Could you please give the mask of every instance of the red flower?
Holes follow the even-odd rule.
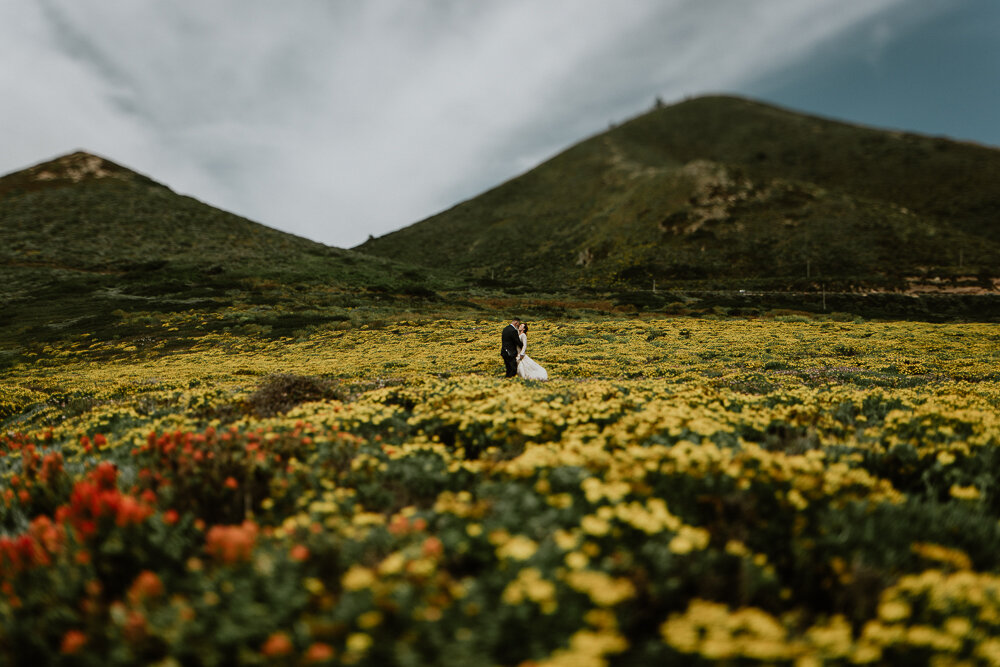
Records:
[[[310,554],[309,549],[305,546],[301,544],[297,544],[290,550],[290,557],[296,561],[304,561],[308,559]]]
[[[122,631],[127,641],[138,642],[146,636],[147,622],[145,617],[140,611],[132,610],[128,612]]]
[[[440,539],[431,535],[430,537],[426,538],[422,546],[422,552],[425,557],[436,558],[440,556],[443,552],[443,545]]]
[[[131,496],[121,496],[120,502],[116,514],[116,524],[123,527],[128,525],[141,523],[153,513],[153,508]]]
[[[154,573],[145,569],[138,575],[129,589],[127,594],[129,599],[134,605],[144,600],[158,597],[163,594],[164,588],[161,579]]]
[[[335,651],[330,645],[320,642],[316,642],[309,646],[304,655],[304,661],[307,663],[315,663],[329,661],[334,657]]]
[[[97,466],[88,477],[75,485],[71,494],[68,508],[59,508],[55,516],[61,521],[68,521],[85,538],[94,534],[101,518],[110,517],[119,527],[141,523],[153,513],[153,506],[134,496],[123,494],[116,488],[117,471],[113,465],[105,462]]]
[[[114,464],[106,461],[100,463],[93,472],[92,476],[100,489],[105,490],[115,489],[117,476],[117,470]]]
[[[388,527],[389,532],[394,535],[401,535],[409,532],[410,526],[409,520],[404,516],[397,514],[391,520]]]
[[[63,470],[63,458],[57,451],[46,455],[43,460],[40,476],[40,482],[47,483],[54,477]]]
[[[255,545],[258,530],[255,523],[247,521],[240,525],[224,526],[220,525],[212,526],[206,536],[206,549],[214,557],[225,563],[232,563],[249,560]]]
[[[64,654],[73,654],[79,651],[87,642],[87,638],[85,634],[78,630],[68,630],[63,638],[60,651]]]
[[[172,509],[168,509],[163,515],[164,522],[170,525],[176,524],[179,519],[179,514],[176,510]]]
[[[84,538],[88,537],[92,535],[96,532],[96,523],[92,521],[88,520],[84,520],[79,522],[76,526],[80,533]]]
[[[225,480],[224,485],[230,489],[234,489],[238,488],[238,483],[234,477],[230,476]]]
[[[261,649],[263,655],[271,657],[288,655],[294,649],[291,641],[286,632],[274,632],[265,642]]]
[[[41,546],[49,553],[54,553],[61,548],[64,540],[65,532],[63,527],[54,523],[49,517],[42,515],[32,520],[29,528],[29,532],[37,542]]]

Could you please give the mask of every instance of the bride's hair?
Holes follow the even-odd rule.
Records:
[[[520,323],[523,327],[523,333],[525,333],[525,335],[528,331],[528,324],[524,322]]]

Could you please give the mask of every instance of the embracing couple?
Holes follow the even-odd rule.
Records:
[[[517,376],[523,379],[544,381],[548,380],[548,375],[545,369],[526,355],[528,325],[515,318],[502,330],[502,337],[501,356],[504,360],[507,378]]]

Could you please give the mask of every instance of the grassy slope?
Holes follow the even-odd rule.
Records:
[[[274,230],[177,194],[147,178],[102,159],[80,153],[0,178],[0,340],[9,345],[27,341],[47,341],[85,333],[101,336],[135,336],[149,328],[128,314],[255,309],[254,320],[280,334],[306,325],[345,319],[350,308],[381,302],[435,297],[434,291],[451,284],[425,269],[330,247]],[[223,320],[220,327],[234,324]]]
[[[512,278],[534,285],[581,284],[603,285],[733,278],[773,286],[816,275],[897,287],[907,275],[977,273],[1000,265],[1000,230],[994,216],[1000,208],[1000,151],[943,139],[880,131],[806,116],[741,99],[708,96],[654,111],[576,145],[528,173],[431,218],[359,246],[360,251],[417,263],[451,267],[470,275]]]

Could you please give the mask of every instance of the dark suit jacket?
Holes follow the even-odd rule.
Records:
[[[502,331],[502,341],[501,354],[511,357],[516,357],[521,344],[518,330],[512,325],[508,324]]]

